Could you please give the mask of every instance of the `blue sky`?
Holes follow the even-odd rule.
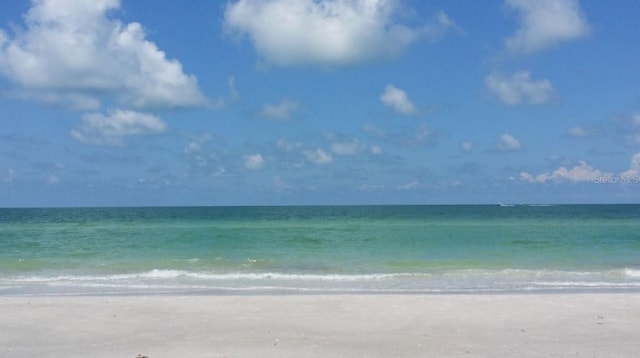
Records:
[[[179,1],[161,0],[35,0],[3,2],[0,13],[0,207],[29,206],[203,205],[541,203],[636,203],[640,201],[640,30],[637,24],[640,7],[637,1],[505,0],[498,1],[290,0]]]

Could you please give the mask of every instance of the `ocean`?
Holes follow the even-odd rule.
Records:
[[[457,293],[607,291],[640,291],[640,205],[514,205],[432,205],[428,206],[319,206],[229,207],[78,208],[0,209],[0,295],[198,294]]]

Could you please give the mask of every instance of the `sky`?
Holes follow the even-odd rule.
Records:
[[[587,203],[639,203],[640,195],[640,3],[634,0],[490,0],[486,1],[350,0],[91,0],[27,0],[4,2],[0,5],[0,207],[99,206],[404,204]]]

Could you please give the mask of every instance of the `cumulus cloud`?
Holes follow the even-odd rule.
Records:
[[[385,89],[383,93],[380,97],[381,102],[391,108],[398,113],[405,115],[412,115],[416,113],[416,109],[414,105],[409,98],[405,91],[396,87],[392,84],[388,84]]]
[[[83,116],[81,126],[70,133],[72,137],[82,143],[96,145],[124,145],[124,138],[131,136],[149,135],[158,134],[164,132],[166,128],[165,122],[152,115],[133,111],[123,110],[116,110],[110,112],[106,115],[99,113],[88,113]]]
[[[535,176],[526,172],[521,172],[520,175],[521,180],[534,183],[544,183],[549,181],[560,182],[566,181],[573,182],[594,182],[599,178],[612,176],[612,173],[605,173],[595,168],[584,161],[580,161],[579,164],[569,169],[563,166],[552,172],[543,173]]]
[[[633,157],[632,156],[631,164],[629,170],[626,171],[622,173],[621,174],[622,177],[631,178],[640,178],[640,151],[639,153],[635,153]]]
[[[422,27],[413,28],[399,24],[394,21],[400,8],[398,1],[394,0],[239,0],[227,4],[224,15],[226,32],[233,35],[249,37],[260,56],[269,63],[281,66],[304,65],[337,66],[346,65],[383,58],[392,58],[401,55],[412,43],[421,38],[436,40],[443,36],[448,29],[460,29],[444,12],[440,12]]]
[[[244,158],[244,163],[246,168],[252,170],[256,170],[260,169],[264,167],[264,160],[263,156],[259,153],[256,154],[246,155],[242,158]]]
[[[313,163],[316,164],[328,164],[332,162],[333,160],[332,156],[321,149],[318,149],[314,151],[311,150],[303,151],[303,153],[305,157],[308,161]]]
[[[506,39],[505,44],[507,51],[513,54],[529,54],[537,52],[563,42],[570,41],[585,36],[589,31],[589,26],[585,16],[581,11],[578,0],[507,0],[506,4],[517,12],[519,16],[520,26],[516,33]]]
[[[516,105],[524,102],[529,104],[538,105],[548,103],[553,99],[554,91],[553,87],[550,81],[546,79],[536,81],[532,80],[531,75],[529,71],[518,71],[509,77],[501,74],[493,73],[485,79],[485,83],[489,92],[497,96],[503,102],[508,105]]]
[[[204,134],[200,136],[193,137],[191,141],[185,146],[184,151],[185,154],[189,154],[200,153],[202,150],[203,145],[208,142],[212,139],[211,135],[207,133]]]
[[[520,151],[522,148],[522,146],[518,139],[517,139],[511,134],[506,133],[501,135],[500,139],[496,142],[496,148],[501,152],[511,152]]]
[[[291,119],[294,113],[298,110],[299,106],[297,102],[289,100],[283,100],[277,104],[266,104],[261,111],[260,115],[266,118],[285,121]]]
[[[200,106],[208,102],[199,90],[195,76],[184,74],[180,61],[170,59],[152,42],[148,40],[141,24],[134,22],[126,24],[113,17],[113,11],[120,8],[120,0],[34,0],[31,7],[24,16],[26,26],[17,30],[12,36],[0,30],[0,73],[17,85],[16,91],[17,95],[52,103],[58,103],[77,109],[98,109],[105,98],[114,99],[124,105],[140,109]]]

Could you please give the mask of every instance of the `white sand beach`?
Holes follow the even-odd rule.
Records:
[[[617,294],[584,294],[410,295],[296,295],[250,296],[167,296],[0,297],[0,357],[113,357],[134,358],[139,355],[151,358],[178,357],[563,357],[636,357],[640,351],[640,295],[631,293]]]

